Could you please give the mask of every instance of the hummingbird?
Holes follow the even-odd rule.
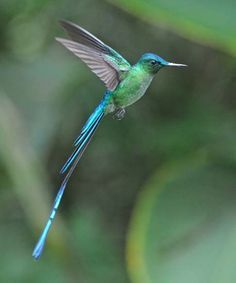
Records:
[[[123,57],[113,49],[104,43],[85,29],[69,21],[61,20],[60,23],[67,33],[70,39],[56,38],[56,40],[78,57],[90,68],[92,72],[96,74],[105,85],[106,89],[102,99],[83,127],[79,135],[74,142],[75,149],[63,166],[60,173],[65,175],[58,192],[45,227],[34,249],[32,255],[36,260],[40,258],[46,241],[47,236],[54,219],[68,181],[81,158],[85,150],[93,137],[96,130],[105,116],[112,114],[115,119],[121,120],[125,115],[127,107],[133,104],[143,96],[156,74],[164,67],[184,67],[188,65],[168,62],[156,54],[150,53],[146,53],[142,55],[136,64],[132,65]]]

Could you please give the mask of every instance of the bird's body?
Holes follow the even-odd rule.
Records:
[[[136,64],[131,68],[126,77],[117,87],[113,92],[112,95],[112,99],[115,106],[119,108],[126,108],[126,107],[131,105],[140,99],[145,93],[153,78],[153,75],[147,72],[143,69],[141,64]]]
[[[33,252],[33,258],[38,259],[42,252],[49,230],[54,219],[68,181],[85,150],[92,138],[98,126],[104,117],[108,114],[113,113],[115,118],[122,119],[125,113],[125,108],[131,105],[140,99],[145,93],[156,73],[164,66],[187,66],[182,64],[169,63],[157,55],[152,53],[147,53],[143,54],[136,64],[131,66],[129,62],[113,49],[105,44],[90,33],[82,28],[70,22],[62,21],[61,23],[69,35],[72,40],[57,38],[58,41],[77,56],[88,65],[91,69],[105,84],[107,89],[101,101],[89,118],[83,127],[80,134],[74,143],[75,149],[62,168],[61,173],[67,172],[61,185],[57,195],[47,223]]]

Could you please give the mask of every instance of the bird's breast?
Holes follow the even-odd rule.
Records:
[[[117,107],[121,107],[123,108],[128,106],[134,103],[142,97],[145,93],[153,78],[153,76],[142,71],[138,70],[134,70],[133,72],[130,72],[126,78],[119,84],[117,88],[114,92],[113,95],[113,99],[114,103]]]

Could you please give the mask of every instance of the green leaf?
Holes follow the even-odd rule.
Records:
[[[132,0],[128,1],[122,0],[108,0],[111,2],[125,10],[153,24],[164,24],[181,35],[189,39],[208,45],[215,47],[230,53],[236,56],[236,39],[235,35],[236,29],[236,19],[235,15],[236,5],[236,1],[227,0],[223,2],[219,0],[201,1],[197,1],[193,0],[187,1],[182,0],[176,1],[152,0]]]
[[[178,283],[214,283],[229,283],[236,282],[236,271],[235,267],[236,257],[236,217],[235,195],[236,179],[234,170],[210,163],[193,157],[193,161],[187,161],[166,167],[151,179],[140,195],[132,217],[128,240],[127,255],[129,271],[133,282],[138,283],[169,283],[173,282]]]

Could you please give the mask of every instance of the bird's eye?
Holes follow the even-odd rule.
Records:
[[[156,60],[152,60],[149,62],[153,65],[156,65],[157,63],[157,61]]]

